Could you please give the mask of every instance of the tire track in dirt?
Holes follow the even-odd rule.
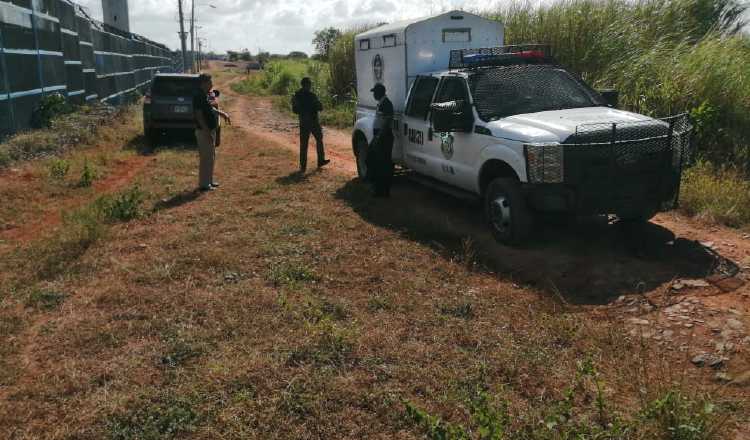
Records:
[[[298,124],[293,118],[274,109],[272,99],[268,97],[240,95],[231,89],[231,84],[244,78],[235,77],[227,81],[217,81],[217,88],[223,89],[223,94],[229,97],[226,106],[232,117],[233,126],[246,130],[253,135],[277,143],[294,152],[299,152],[299,131]],[[327,159],[331,159],[331,163],[326,167],[344,175],[352,176],[356,175],[356,163],[352,153],[350,132],[324,126],[324,141]],[[311,158],[315,156],[315,140],[311,137],[308,152]],[[316,163],[308,159],[308,163]]]

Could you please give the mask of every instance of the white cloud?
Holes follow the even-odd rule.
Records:
[[[208,48],[217,51],[236,50],[247,48],[254,52],[260,48],[276,53],[286,53],[297,50],[312,53],[313,49],[311,41],[315,30],[331,26],[340,28],[419,17],[453,9],[477,10],[488,8],[497,1],[463,0],[241,0],[196,0],[196,19],[198,35],[208,41]],[[130,15],[131,31],[165,44],[174,49],[179,48],[177,0],[130,0]],[[102,19],[101,0],[77,0],[78,4],[89,7],[94,18]],[[183,0],[186,16],[189,17],[191,0]]]

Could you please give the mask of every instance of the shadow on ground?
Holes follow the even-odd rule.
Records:
[[[194,201],[199,198],[202,194],[200,190],[197,189],[193,190],[184,191],[171,197],[171,198],[161,200],[154,205],[153,211],[156,212],[172,209],[186,204]]]
[[[604,304],[623,294],[649,292],[676,278],[703,278],[732,263],[714,252],[691,240],[677,239],[671,231],[652,223],[635,226],[610,222],[606,217],[566,220],[546,218],[537,222],[534,235],[528,244],[520,248],[513,248],[497,244],[484,223],[480,206],[455,199],[409,181],[405,175],[395,178],[391,199],[373,199],[367,187],[358,180],[352,180],[336,192],[336,197],[346,202],[365,220],[376,225],[398,231],[407,238],[429,245],[448,258],[466,259],[466,254],[472,254],[479,264],[503,278],[535,286],[556,295],[561,294],[566,301],[576,304]]]

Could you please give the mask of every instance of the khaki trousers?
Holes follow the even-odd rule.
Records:
[[[204,189],[208,188],[213,182],[213,177],[215,158],[215,150],[216,130],[208,130],[196,129],[195,134],[197,142],[199,154],[199,187]]]

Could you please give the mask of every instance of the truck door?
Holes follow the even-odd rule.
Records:
[[[441,133],[434,133],[438,149],[433,150],[434,157],[430,159],[436,164],[440,174],[436,177],[440,180],[471,191],[475,186],[474,181],[476,172],[472,167],[478,153],[478,149],[473,143],[478,141],[477,137],[473,135],[473,131],[465,132],[456,131]],[[460,77],[443,77],[433,102],[440,103],[455,101],[462,101],[466,103],[467,109],[472,109],[470,98],[465,78]]]
[[[437,169],[435,164],[428,161],[430,157],[429,150],[436,148],[435,143],[435,138],[431,136],[430,123],[428,117],[431,102],[439,82],[437,78],[426,76],[418,76],[414,81],[403,117],[401,130],[404,162],[408,167],[426,175],[435,176]]]

